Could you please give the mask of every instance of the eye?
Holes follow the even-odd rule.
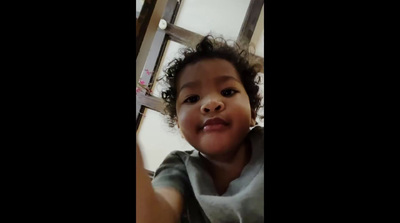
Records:
[[[182,102],[184,103],[188,103],[192,104],[197,102],[200,98],[198,95],[193,95],[195,96],[191,96],[187,98]]]
[[[238,93],[238,91],[233,89],[225,89],[221,91],[221,95],[225,96],[223,97],[228,97],[232,96],[237,93]]]

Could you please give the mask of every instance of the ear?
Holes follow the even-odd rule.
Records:
[[[251,121],[250,126],[253,127],[257,124],[256,119],[256,115],[255,111],[251,111]]]
[[[174,120],[178,128],[179,134],[180,132],[181,137],[185,139],[185,138],[180,128],[180,127],[177,117],[175,117]]]
[[[181,129],[177,120],[176,121],[176,125],[177,123],[178,130],[181,136],[181,138],[185,139],[185,138]]]
[[[252,118],[251,120],[250,127],[254,127],[257,123],[255,119]]]
[[[176,118],[175,116],[174,121],[179,129],[180,129],[179,123],[177,117]]]

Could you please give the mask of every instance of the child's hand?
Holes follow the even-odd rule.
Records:
[[[141,154],[139,146],[136,141],[136,222],[147,223],[163,222],[168,223],[178,222],[183,208],[183,198],[181,194],[176,190],[171,188],[160,188],[155,192],[151,184],[150,178],[144,168]]]

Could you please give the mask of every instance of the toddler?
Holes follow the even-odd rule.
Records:
[[[232,46],[222,39],[216,39],[211,36],[206,36],[194,49],[186,48],[181,57],[174,59],[168,66],[165,77],[168,88],[162,92],[162,97],[166,103],[167,118],[169,123],[172,127],[176,124],[184,137],[195,150],[191,151],[174,151],[167,157],[156,171],[152,183],[143,167],[143,161],[137,144],[136,152],[136,221],[142,223],[148,222],[161,223],[191,222],[238,223],[264,222],[264,130],[256,122],[257,112],[261,105],[261,97],[258,93],[259,88],[257,74],[260,69],[258,65],[249,63],[249,53],[236,45]]]

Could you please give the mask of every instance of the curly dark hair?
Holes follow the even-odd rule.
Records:
[[[257,78],[257,74],[262,69],[262,65],[258,63],[251,64],[251,55],[248,51],[243,49],[236,41],[231,47],[227,41],[222,38],[215,38],[210,35],[206,35],[197,45],[195,49],[189,48],[181,49],[182,58],[176,58],[169,63],[164,71],[165,73],[165,82],[167,86],[166,90],[162,91],[162,98],[166,104],[165,111],[168,116],[168,123],[170,127],[174,127],[176,123],[176,119],[177,113],[176,109],[177,91],[177,81],[180,74],[186,66],[200,61],[206,59],[223,59],[229,62],[234,66],[238,73],[245,89],[248,95],[252,112],[252,117],[256,118],[258,109],[261,107],[261,97],[258,93],[259,89],[260,77]]]

